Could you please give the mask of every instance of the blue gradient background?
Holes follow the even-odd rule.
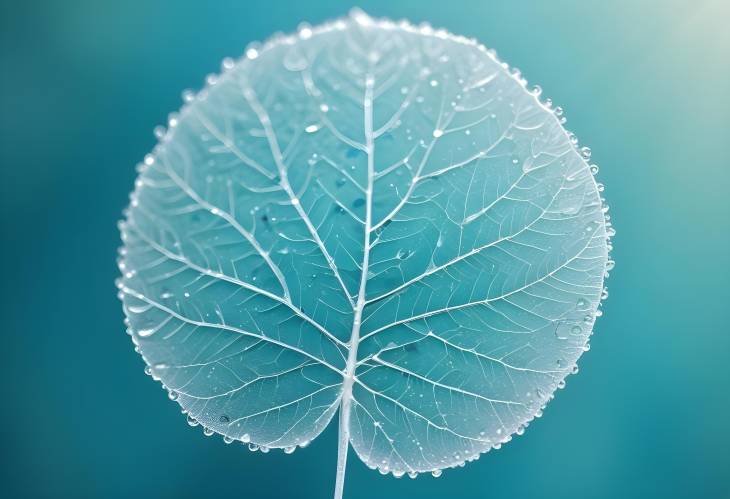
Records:
[[[293,455],[252,453],[188,427],[177,407],[148,376],[123,329],[121,307],[115,296],[117,222],[135,178],[134,166],[155,143],[151,130],[180,105],[180,91],[201,86],[205,73],[216,71],[223,56],[239,56],[249,41],[263,39],[275,31],[293,31],[302,19],[314,23],[346,13],[351,4],[335,1],[297,2],[257,1],[217,2],[141,1],[111,2],[83,1],[3,2],[0,8],[0,253],[1,354],[0,495],[4,497],[319,498],[331,496],[336,456],[334,425],[308,448]],[[730,329],[725,315],[730,306],[730,34],[730,3],[723,1],[448,1],[440,2],[380,0],[360,3],[371,14],[429,22],[485,42],[566,110],[568,125],[594,153],[617,230],[614,256],[618,263],[608,283],[611,295],[580,371],[524,436],[462,469],[446,471],[440,479],[382,477],[351,458],[346,494],[349,499],[430,498],[726,498],[730,497]]]

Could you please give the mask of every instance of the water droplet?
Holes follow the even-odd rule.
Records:
[[[190,415],[187,415],[187,423],[192,427],[198,426],[198,421]]]
[[[233,68],[235,64],[234,60],[229,57],[227,57],[223,59],[222,64],[222,68],[225,70],[229,70]]]
[[[296,446],[287,446],[289,447],[285,447],[283,450],[285,454],[291,454],[296,450]]]
[[[569,336],[570,328],[568,324],[562,321],[556,323],[555,331],[555,335],[557,339],[562,340],[566,340]]]
[[[229,444],[233,443],[234,439],[232,437],[228,436],[224,436],[223,440],[225,444]]]
[[[213,429],[206,427],[204,428],[203,429],[203,434],[208,437],[212,436],[215,433]]]
[[[354,7],[350,10],[349,15],[354,21],[360,25],[365,26],[372,24],[372,18],[363,11],[356,7]]]
[[[193,91],[189,89],[187,89],[182,92],[182,98],[184,102],[189,103],[193,101],[195,97],[195,95]]]
[[[320,128],[320,126],[316,124],[311,124],[313,125],[310,125],[305,128],[305,132],[309,133],[313,133],[317,132]]]
[[[588,147],[583,147],[580,149],[581,155],[582,157],[587,160],[590,159],[591,155],[591,149]]]
[[[437,478],[441,476],[442,474],[442,470],[438,469],[436,469],[431,472],[431,473],[434,478]]]
[[[298,34],[301,39],[305,40],[310,39],[313,33],[310,25],[306,23],[303,23],[299,25]]]
[[[250,451],[254,452],[259,450],[259,446],[253,443],[249,443],[248,448]]]

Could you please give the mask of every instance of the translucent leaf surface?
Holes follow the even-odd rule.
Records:
[[[521,433],[563,383],[587,345],[601,297],[607,262],[607,228],[599,191],[585,158],[555,114],[523,80],[478,44],[431,29],[370,19],[360,12],[347,19],[249,48],[241,62],[224,61],[224,73],[208,78],[208,87],[188,101],[142,167],[122,229],[121,290],[132,336],[154,377],[160,379],[187,414],[210,431],[267,448],[293,448],[314,439],[340,409],[341,475],[349,441],[365,464],[397,475],[438,470],[465,462]]]

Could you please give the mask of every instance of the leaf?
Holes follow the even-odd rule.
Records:
[[[587,163],[588,149],[579,150],[559,117],[520,76],[475,42],[423,27],[373,20],[357,11],[349,18],[250,47],[240,62],[224,61],[223,75],[208,77],[208,86],[198,94],[185,93],[186,104],[144,162],[122,228],[121,293],[130,333],[152,376],[160,380],[194,423],[231,440],[250,442],[252,449],[284,448],[288,452],[313,440],[339,411],[340,443],[335,497],[341,497],[349,443],[368,466],[398,475],[440,471],[467,462],[521,434],[563,384],[587,346],[602,294],[610,229],[606,222],[600,192]]]

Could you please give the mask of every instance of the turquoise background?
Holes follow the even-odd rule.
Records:
[[[566,110],[569,128],[594,152],[617,231],[609,298],[580,371],[524,436],[462,469],[446,471],[441,478],[396,479],[378,475],[351,458],[346,489],[347,498],[647,498],[730,498],[730,329],[725,315],[730,306],[730,58],[730,3],[723,1],[455,1],[436,2],[380,0],[359,3],[368,13],[431,23],[485,42]],[[150,130],[180,106],[182,89],[200,86],[206,73],[216,71],[223,56],[238,56],[249,41],[263,39],[275,31],[293,31],[302,19],[314,23],[346,13],[351,4],[333,1],[302,2],[252,1],[226,2],[135,1],[115,2],[82,1],[3,2],[0,12],[0,177],[2,380],[0,495],[4,497],[319,498],[331,496],[336,456],[335,426],[295,455],[250,453],[240,445],[227,445],[187,426],[177,407],[147,375],[126,334],[114,285],[116,248],[120,245],[116,225],[135,177],[134,166],[156,142]]]

